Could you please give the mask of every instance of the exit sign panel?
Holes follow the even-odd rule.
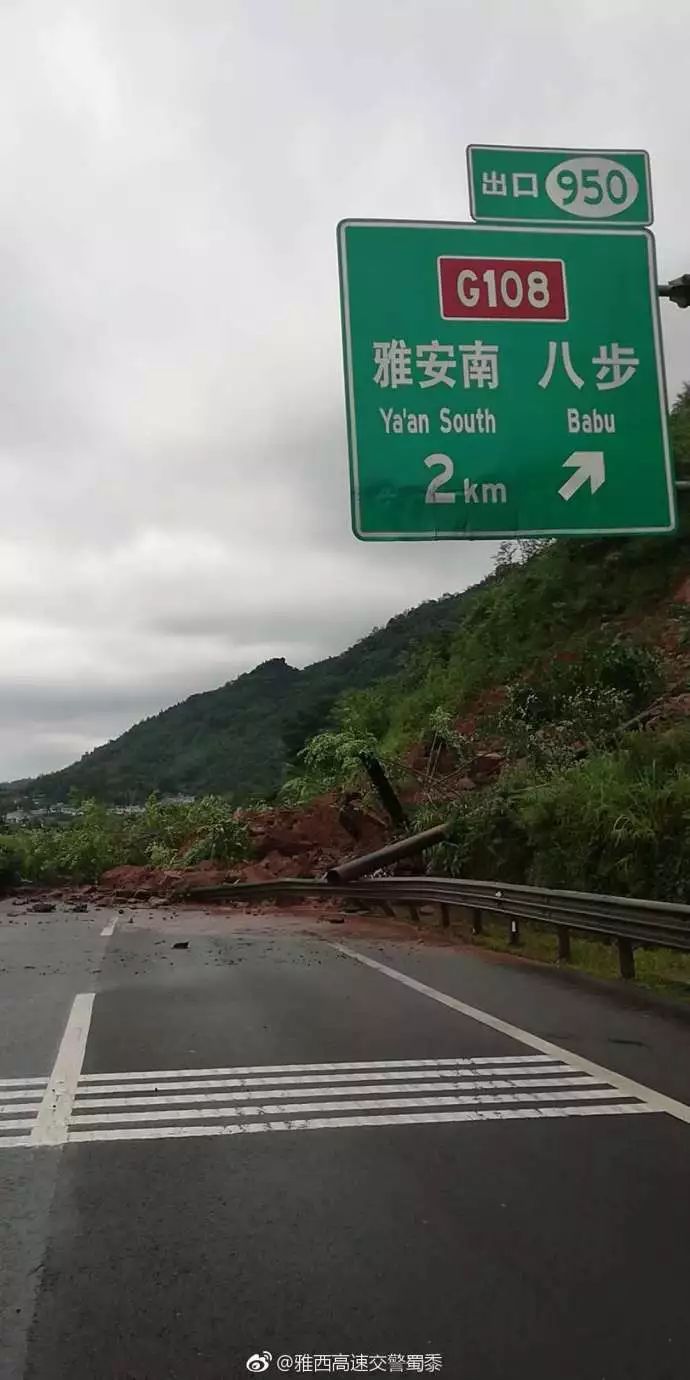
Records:
[[[675,493],[668,443],[653,241],[649,231],[346,221],[338,227],[353,528],[365,540],[434,539],[536,535],[669,532],[675,529]]]
[[[596,225],[603,222],[625,226],[652,224],[653,215],[649,158],[645,151],[578,150],[469,145],[467,159],[471,215],[475,221],[520,222],[548,224],[587,223]]]

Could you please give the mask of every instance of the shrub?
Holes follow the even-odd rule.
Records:
[[[451,816],[448,841],[454,845],[450,867],[451,875],[491,880],[520,882],[525,880],[531,854],[529,837],[521,816],[521,801],[524,788],[522,773],[516,773],[478,794],[462,796]]]
[[[247,856],[249,851],[249,838],[246,826],[236,810],[221,797],[207,796],[190,807],[188,814],[188,823],[196,833],[194,839],[184,851],[181,860],[183,867],[204,861],[231,863]]]
[[[15,883],[20,879],[21,865],[20,853],[17,847],[14,837],[0,835],[0,889]]]
[[[673,901],[690,901],[690,729],[631,736],[620,750],[595,755],[547,775],[526,767],[508,773],[493,787],[461,798],[451,821],[453,851],[444,862],[451,874],[549,887],[636,896]]]
[[[657,653],[650,648],[619,637],[612,642],[592,647],[584,661],[584,671],[590,683],[616,690],[627,697],[634,710],[644,707],[660,689],[662,684],[661,666]]]
[[[188,806],[164,805],[152,795],[141,814],[121,815],[93,801],[84,802],[80,814],[67,824],[19,829],[9,837],[13,850],[8,856],[17,857],[9,874],[14,881],[18,872],[30,880],[49,882],[68,878],[83,882],[95,882],[105,870],[122,865],[186,866],[206,859],[231,863],[249,854],[248,832],[231,803],[220,797],[208,796]],[[0,847],[0,879],[2,874],[6,849]]]
[[[534,676],[509,685],[504,706],[498,718],[498,727],[512,757],[523,757],[545,769],[566,765],[573,755],[569,748],[577,744],[601,745],[611,732],[649,702],[662,682],[657,655],[647,648],[619,639],[610,644],[593,643],[577,658],[557,659]]]
[[[690,772],[673,769],[668,775],[653,768],[633,769],[625,753],[601,755],[538,785],[524,805],[523,814],[533,848],[529,878],[534,884],[686,901],[690,893]]]

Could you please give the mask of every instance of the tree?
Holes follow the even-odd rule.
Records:
[[[675,461],[678,472],[685,477],[690,477],[690,383],[686,382],[683,386],[671,409],[669,424],[671,443]]]

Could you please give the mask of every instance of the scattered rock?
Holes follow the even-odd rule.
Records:
[[[172,948],[185,950],[189,948],[189,941],[178,941],[172,944]]]
[[[328,918],[328,923],[333,924],[344,924],[344,916],[332,916]]]
[[[35,902],[29,906],[29,910],[35,913],[47,913],[54,912],[56,908],[55,902]]]
[[[79,902],[70,906],[70,911],[74,913],[82,913],[87,912],[88,908],[87,903],[83,902]]]

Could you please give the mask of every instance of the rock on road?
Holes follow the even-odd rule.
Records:
[[[33,915],[7,901],[0,904],[0,1243],[0,1380],[226,1380],[265,1365],[294,1373],[439,1373],[462,1380],[679,1380],[687,1375],[690,1214],[690,1024],[679,1016],[604,987],[432,940],[421,942],[401,925],[348,920],[338,928],[312,918],[178,911]]]

